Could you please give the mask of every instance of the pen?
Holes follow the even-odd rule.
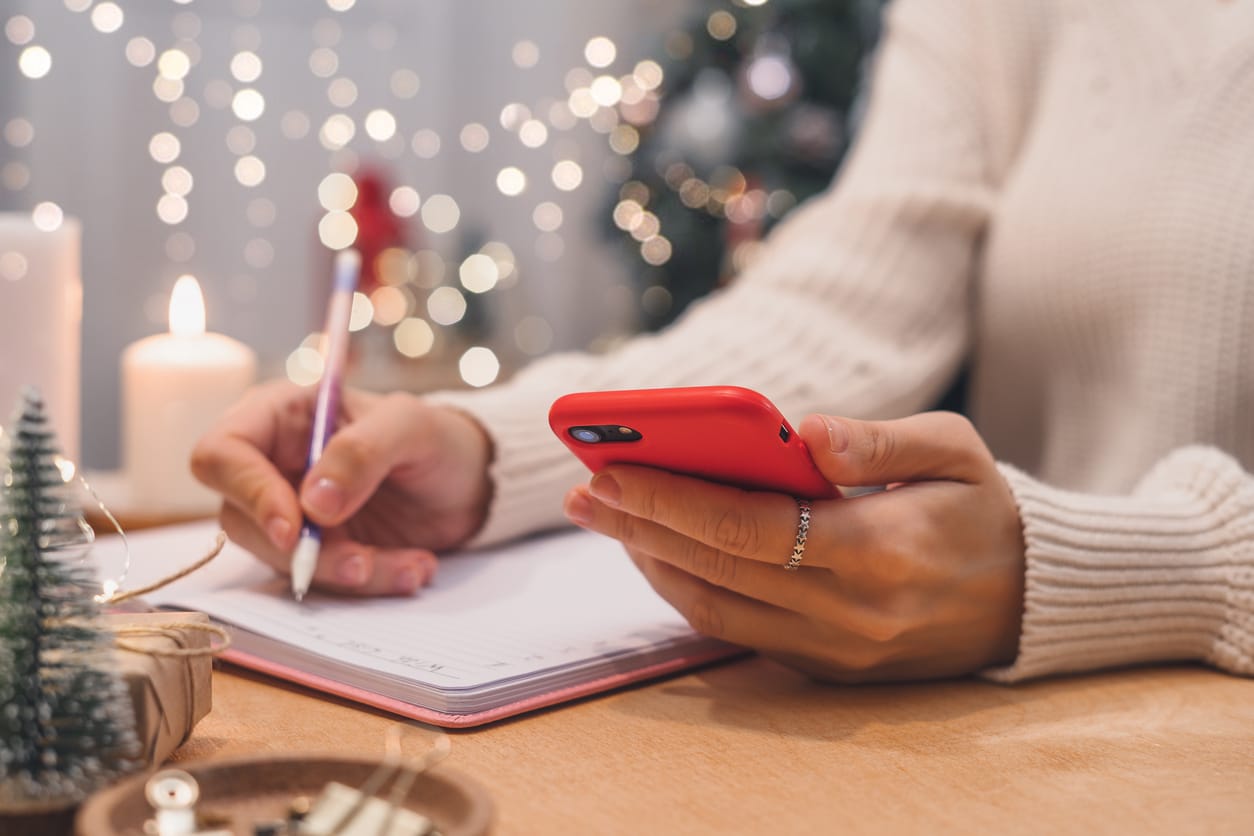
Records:
[[[355,248],[338,251],[334,264],[334,280],[324,330],[327,348],[316,401],[306,472],[317,463],[335,426],[343,369],[346,360],[352,302],[360,273],[361,257]],[[316,567],[321,544],[321,529],[305,517],[298,543],[291,559],[291,581],[293,595],[299,603],[308,591]]]

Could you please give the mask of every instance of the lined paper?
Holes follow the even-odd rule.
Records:
[[[389,680],[397,688],[447,695],[434,701],[441,706],[456,705],[456,692],[502,691],[517,695],[518,685],[548,672],[563,680],[626,657],[650,654],[699,639],[669,605],[653,592],[616,541],[588,532],[569,530],[504,547],[443,557],[434,584],[407,598],[351,598],[312,593],[300,604],[291,599],[288,582],[231,543],[210,566],[148,597],[152,604],[196,609],[246,631],[290,647],[290,655],[270,644],[265,654],[275,661],[376,690]],[[135,588],[192,560],[211,545],[217,526],[200,523],[131,535],[133,570],[124,588]],[[97,545],[96,554],[106,566],[119,562],[120,542],[112,538]]]

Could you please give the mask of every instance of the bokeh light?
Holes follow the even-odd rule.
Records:
[[[355,82],[345,77],[339,77],[330,82],[327,89],[327,97],[331,104],[339,108],[347,108],[353,105],[358,97],[358,88]]]
[[[51,71],[52,59],[48,50],[41,46],[27,46],[19,56],[19,70],[27,77],[31,79],[38,79],[44,77]]]
[[[511,58],[516,67],[523,69],[531,68],[538,64],[540,57],[539,47],[531,40],[522,40],[515,43],[511,51]]]
[[[353,292],[349,324],[349,332],[358,332],[369,326],[374,317],[374,309],[370,298],[361,292]]]
[[[290,110],[282,115],[280,122],[280,129],[285,138],[292,140],[299,140],[308,135],[311,125],[308,115],[299,110]]]
[[[248,187],[256,187],[264,181],[266,176],[266,168],[264,162],[256,156],[249,155],[240,158],[235,164],[234,171],[236,180],[242,185]]]
[[[245,125],[234,125],[226,134],[226,144],[229,150],[238,157],[251,153],[255,150],[257,140],[254,131]]]
[[[253,51],[241,51],[233,56],[230,62],[230,72],[237,81],[247,84],[255,81],[261,76],[263,68],[261,60]]]
[[[389,197],[389,206],[394,213],[401,217],[411,217],[418,212],[421,202],[419,193],[413,188],[409,186],[401,186],[394,189]]]
[[[367,135],[377,142],[384,142],[390,139],[396,134],[397,122],[392,113],[384,109],[374,109],[366,117],[364,125]]]
[[[129,63],[136,67],[146,67],[154,61],[156,56],[155,46],[152,41],[145,37],[137,36],[129,40],[125,49],[125,54]]]
[[[150,139],[149,146],[149,154],[154,161],[164,164],[171,163],[178,158],[181,152],[181,144],[177,137],[168,132],[159,132]]]
[[[34,128],[31,122],[25,118],[17,117],[6,122],[3,134],[6,141],[15,148],[27,147],[34,139]]]
[[[328,47],[317,47],[310,53],[308,64],[310,71],[319,78],[329,78],[335,75],[339,68],[339,61],[338,54]]]
[[[485,293],[495,288],[500,277],[496,261],[490,256],[483,253],[476,253],[467,257],[459,267],[459,274],[460,282],[465,289],[473,293]]]
[[[356,134],[356,126],[353,120],[345,114],[334,114],[326,119],[320,131],[319,136],[320,143],[328,150],[337,150],[347,145]]]
[[[467,152],[477,153],[486,149],[489,143],[490,136],[486,127],[480,123],[474,122],[464,126],[460,132],[459,139],[462,146]]]
[[[256,121],[265,111],[265,100],[263,95],[254,88],[245,88],[236,92],[232,100],[232,110],[236,117],[243,121]]]
[[[334,172],[326,176],[320,181],[317,191],[320,205],[328,211],[347,211],[355,204],[358,196],[358,188],[352,177],[342,172]]]
[[[435,332],[425,320],[415,317],[411,317],[403,320],[398,324],[393,333],[393,341],[398,351],[407,357],[414,358],[420,357],[430,352],[435,342]]]
[[[189,212],[189,207],[185,198],[176,194],[165,193],[159,198],[156,205],[156,214],[161,221],[169,225],[176,225],[185,220]]]
[[[184,197],[191,192],[194,182],[192,175],[187,169],[181,166],[173,166],[163,171],[162,180],[162,187],[167,192]]]
[[[158,73],[164,78],[172,80],[182,80],[189,73],[191,64],[189,56],[180,49],[170,49],[163,51],[157,61]]]
[[[552,169],[552,181],[557,188],[563,191],[572,191],[578,188],[583,178],[583,172],[581,166],[573,160],[561,160]]]
[[[28,267],[28,261],[25,255],[16,251],[0,252],[0,279],[11,282],[20,280],[27,275]]]
[[[347,211],[330,211],[319,220],[318,230],[319,238],[323,245],[333,250],[342,250],[355,244],[358,231],[357,223]]]
[[[439,135],[431,129],[419,129],[413,136],[411,142],[411,149],[417,157],[424,159],[431,159],[438,155],[441,147],[441,141]]]
[[[311,346],[301,346],[295,350],[288,356],[285,366],[286,373],[289,380],[300,385],[313,385],[320,380],[323,372],[324,362],[322,355],[317,349]]]
[[[465,298],[461,292],[454,287],[444,286],[435,289],[427,299],[427,311],[432,321],[444,326],[453,325],[461,321],[465,314],[467,305]]]
[[[417,95],[421,86],[419,74],[408,68],[402,68],[394,71],[390,77],[389,88],[393,95],[401,99],[410,99]]]
[[[96,4],[92,9],[90,18],[93,27],[102,33],[109,34],[117,31],[124,24],[124,14],[122,10],[116,3],[107,1]]]
[[[422,221],[429,231],[437,234],[450,232],[457,226],[460,220],[460,208],[455,200],[450,196],[443,194],[436,194],[429,198],[421,207],[421,213]]]
[[[585,46],[584,55],[589,65],[599,68],[607,67],[614,62],[617,54],[617,48],[612,40],[602,35],[589,40]]]
[[[499,170],[496,180],[496,184],[499,191],[506,196],[516,196],[522,193],[526,187],[526,176],[518,167],[510,166]]]
[[[35,37],[35,27],[33,21],[25,15],[15,15],[7,20],[4,29],[6,38],[15,46],[23,46],[29,43]]]
[[[385,327],[396,325],[410,313],[412,300],[408,293],[403,289],[398,287],[385,285],[377,288],[370,294],[370,299],[373,309],[373,322]]]
[[[532,219],[537,229],[547,232],[555,231],[560,228],[563,222],[563,213],[561,207],[553,202],[546,201],[537,205],[533,211]]]
[[[494,353],[487,347],[476,346],[468,349],[459,360],[459,371],[464,382],[473,387],[484,387],[494,382],[500,373],[500,362]]]

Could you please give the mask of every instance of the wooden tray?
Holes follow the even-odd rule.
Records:
[[[259,757],[173,765],[191,774],[199,784],[200,798],[196,806],[199,814],[229,817],[231,831],[242,836],[252,836],[254,823],[285,818],[292,798],[303,795],[314,799],[330,780],[356,787],[362,785],[380,765],[377,761],[329,755],[302,755],[296,756]],[[479,784],[452,770],[439,765],[418,776],[403,805],[432,819],[443,836],[481,836],[489,831],[493,812],[490,797]],[[143,823],[154,815],[145,795],[145,783],[152,773],[147,771],[93,796],[79,809],[75,831],[78,836],[143,836]]]

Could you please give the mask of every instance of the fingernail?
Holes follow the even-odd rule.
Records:
[[[417,568],[413,567],[402,568],[394,577],[393,582],[394,589],[397,593],[404,594],[410,594],[417,590],[421,584],[423,575]]]
[[[837,453],[843,453],[848,449],[849,443],[849,433],[847,428],[844,423],[835,419],[823,415],[822,419],[826,427],[829,438],[829,447],[832,452]]]
[[[290,538],[294,527],[285,519],[281,517],[273,517],[266,523],[266,530],[271,543],[277,548],[281,550],[287,550],[291,545]]]
[[[584,526],[591,524],[593,517],[593,509],[589,498],[580,491],[569,496],[566,502],[564,510],[567,518],[577,525]]]
[[[359,586],[365,583],[367,579],[367,568],[363,556],[354,554],[342,559],[336,570],[337,578],[343,583],[350,586]]]
[[[608,505],[616,507],[621,504],[622,495],[621,486],[613,477],[605,474],[596,474],[590,482],[590,492],[598,499]]]
[[[328,478],[324,478],[317,481],[304,492],[304,503],[308,509],[320,515],[332,517],[339,513],[345,502],[343,490],[336,482]]]

